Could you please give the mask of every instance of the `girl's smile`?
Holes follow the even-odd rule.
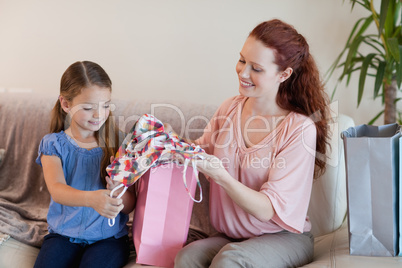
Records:
[[[95,125],[99,125],[102,121],[89,121],[90,124]]]
[[[110,107],[111,93],[109,88],[93,85],[82,89],[81,93],[75,97],[72,101],[66,101],[62,96],[62,105],[64,110],[69,116],[71,120],[68,133],[71,132],[76,140],[84,141],[93,140],[94,132],[99,130],[108,118],[110,113]]]

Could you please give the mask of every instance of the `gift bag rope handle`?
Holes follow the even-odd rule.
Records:
[[[123,190],[122,191],[116,198],[121,198],[124,194],[128,188],[128,187],[123,184],[121,184],[119,185],[113,189],[112,190],[110,193],[110,197],[113,197],[114,192],[124,186]],[[111,218],[113,219],[108,219],[108,223],[110,227],[114,226],[115,222],[115,218]]]
[[[185,188],[190,197],[193,202],[199,203],[203,200],[202,188],[200,183],[196,166],[194,162],[195,158],[203,159],[203,156],[195,153],[202,151],[199,145],[195,146],[193,144],[189,147],[194,147],[193,151],[186,151],[172,150],[174,153],[182,155],[185,159],[183,172],[183,180]],[[194,175],[196,179],[200,194],[199,200],[195,199],[191,194],[191,192],[187,186],[186,175],[187,168],[190,161],[192,165]],[[173,148],[175,146],[175,142],[171,139],[170,139],[168,133],[154,131],[151,135],[141,135],[136,138],[137,143],[147,138],[153,137],[154,139],[163,136],[167,138],[165,142],[170,142]],[[147,150],[149,145],[151,141],[149,141],[147,145],[140,151],[143,153]],[[185,154],[192,154],[192,156],[185,156]],[[176,161],[176,164],[180,165],[182,164]]]
[[[200,183],[196,166],[194,160],[196,157],[201,159],[205,158],[201,155],[196,155],[192,158],[186,158],[185,160],[183,172],[183,180],[185,188],[188,194],[192,200],[193,201],[197,203],[199,203],[202,201],[203,197],[202,188]],[[190,161],[191,161],[193,169],[193,172],[197,182],[197,186],[199,189],[199,200],[197,200],[191,195],[191,191],[189,189],[187,185],[186,177],[186,173],[188,165]]]

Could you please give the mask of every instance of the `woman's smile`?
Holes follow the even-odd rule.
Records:
[[[243,80],[239,79],[240,83],[241,86],[245,88],[249,87],[253,87],[254,85],[254,84],[247,82]]]

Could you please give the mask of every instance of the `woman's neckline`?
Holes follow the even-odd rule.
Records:
[[[265,144],[277,134],[283,127],[283,126],[287,120],[293,113],[294,112],[290,111],[286,114],[282,115],[263,115],[263,117],[271,119],[271,120],[275,118],[279,118],[282,120],[276,125],[277,126],[271,130],[268,134],[257,143],[250,146],[246,145],[245,137],[243,136],[242,121],[242,115],[245,104],[248,99],[248,97],[246,97],[240,104],[237,110],[237,120],[238,122],[236,128],[238,142],[240,143],[242,149],[247,152],[257,150],[265,146]]]

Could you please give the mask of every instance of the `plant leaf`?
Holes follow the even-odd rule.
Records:
[[[346,59],[345,62],[343,74],[345,74],[354,66],[350,64],[352,64],[354,56],[355,56],[358,49],[360,45],[364,38],[363,36],[357,36],[353,41],[349,48],[348,54]]]
[[[371,24],[373,22],[373,18],[371,15],[365,18],[359,19],[361,20],[365,21],[364,22],[359,30],[356,34],[356,37],[362,35],[367,29]]]
[[[384,28],[385,37],[388,38],[392,37],[392,34],[393,36],[395,26],[394,21],[395,16],[394,15],[396,11],[396,9],[395,0],[387,0],[388,2],[388,10],[387,12],[388,16],[386,16],[386,18]],[[383,1],[385,0],[381,0]]]
[[[402,79],[402,45],[400,46],[399,47],[399,52],[400,60],[399,64],[396,64],[396,73],[397,87],[399,88],[401,87]]]
[[[397,26],[399,27],[396,27],[392,36],[392,37],[396,38],[400,37],[401,33],[401,26]]]
[[[378,42],[378,40],[374,39],[370,36],[366,36],[365,40],[363,40],[363,42],[377,51],[378,51],[379,54],[383,55],[383,56],[385,60],[385,55],[383,49],[384,51],[384,47],[382,43]]]
[[[358,96],[358,105],[356,106],[359,106],[363,95],[366,77],[367,75],[367,71],[370,65],[371,65],[372,59],[377,55],[374,53],[370,53],[372,54],[367,55],[364,60],[361,67],[360,75],[359,79]]]
[[[372,125],[384,112],[384,110],[383,110],[379,113],[367,123],[370,125]]]
[[[395,38],[388,38],[386,42],[387,42],[388,50],[393,59],[399,64],[400,62],[400,53],[399,49],[398,40]]]
[[[388,10],[389,0],[382,0],[381,3],[380,16],[379,27],[378,32],[379,30],[379,37],[382,34],[384,27],[387,16]]]
[[[386,62],[384,61],[380,61],[378,67],[376,76],[375,80],[374,91],[374,98],[376,98],[378,97],[379,89],[380,89],[383,82],[384,74],[385,74]]]
[[[370,10],[370,5],[369,0],[363,0],[364,2],[364,3],[360,1],[356,0],[350,0],[351,3],[352,1],[352,9],[351,7],[352,11],[356,2],[357,3],[364,7],[365,8],[369,10]]]
[[[357,30],[359,28],[358,32],[362,34],[372,21],[374,19],[370,16],[368,17],[359,19],[355,24],[353,28],[342,51],[335,60],[334,62],[324,76],[327,77],[326,82],[330,78],[335,70],[339,67],[345,63],[339,64],[340,61],[343,56],[351,44],[351,41],[354,37]],[[364,23],[358,28],[361,23],[362,22]],[[343,77],[345,74],[340,75]],[[370,23],[367,22],[369,21]]]
[[[339,81],[338,81],[335,86],[332,92],[331,97],[331,101],[332,101],[335,95],[337,87],[338,87],[339,83]]]
[[[402,1],[398,1],[396,4],[395,10],[394,13],[394,24],[396,25],[400,25],[401,23],[401,17],[402,5]]]

